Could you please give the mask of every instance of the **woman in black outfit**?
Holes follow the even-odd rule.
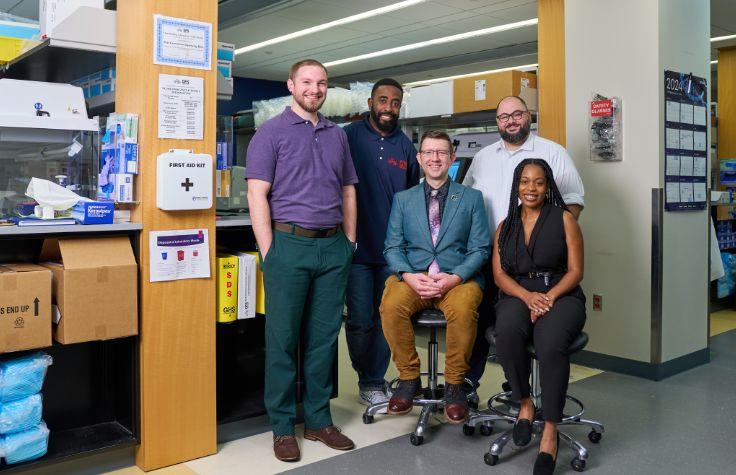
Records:
[[[499,227],[494,240],[493,265],[494,279],[501,292],[496,307],[497,320],[495,325],[497,354],[512,389],[512,398],[520,403],[520,411],[512,433],[515,445],[524,446],[530,442],[535,410],[530,397],[530,357],[526,349],[528,343],[533,341],[540,367],[542,412],[545,423],[538,456],[534,468],[534,474],[553,473],[555,465],[558,441],[557,423],[561,421],[571,364],[565,351],[579,334],[585,322],[585,297],[579,285],[583,277],[583,238],[577,222],[562,200],[549,165],[542,159],[525,159],[515,169],[507,219]]]

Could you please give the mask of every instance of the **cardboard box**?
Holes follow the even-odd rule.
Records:
[[[230,170],[216,170],[216,197],[222,198],[226,198],[230,196],[231,182],[231,174]]]
[[[494,110],[501,99],[510,95],[525,95],[529,97],[530,92],[523,89],[531,89],[535,90],[534,96],[536,96],[537,79],[535,74],[519,71],[507,71],[503,72],[462,78],[453,80],[453,91],[454,113],[470,112],[488,110]],[[534,110],[530,104],[530,110]]]
[[[222,323],[228,323],[236,320],[238,313],[238,268],[239,260],[237,256],[223,253],[218,253],[216,257],[217,287],[217,322]]]
[[[406,114],[406,118],[426,117],[446,115],[452,114],[454,109],[453,102],[453,81],[448,81],[424,86],[412,87],[407,99]]]
[[[51,271],[39,265],[23,263],[16,264],[0,264],[0,353],[47,347],[51,345]]]
[[[241,252],[236,252],[238,259],[238,285],[237,306],[238,314],[237,318],[240,320],[245,319],[255,318],[256,314],[256,283],[258,267],[257,262],[257,257],[249,253]]]
[[[41,38],[52,37],[54,27],[60,23],[81,6],[87,6],[102,9],[104,9],[105,0],[39,0],[39,16],[40,34]]]
[[[41,264],[53,272],[52,296],[60,312],[60,319],[53,329],[54,340],[64,344],[111,339],[135,335],[138,331],[137,266],[128,236],[86,238],[48,239],[44,241],[40,258]]]

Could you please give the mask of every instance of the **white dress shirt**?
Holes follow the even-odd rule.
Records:
[[[584,189],[582,181],[572,160],[565,149],[555,142],[530,134],[522,146],[511,153],[506,149],[502,140],[481,149],[474,157],[462,185],[481,190],[483,197],[492,237],[495,233],[497,227],[506,217],[509,206],[509,201],[514,171],[517,166],[522,160],[530,158],[542,158],[550,165],[556,183],[564,201],[568,205],[574,204],[584,206]]]

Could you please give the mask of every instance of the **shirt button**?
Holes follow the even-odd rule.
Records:
[[[381,150],[383,150],[383,147],[380,147]]]
[[[380,157],[378,158],[382,160],[382,157]]]
[[[384,141],[384,138],[379,139],[382,141]]]

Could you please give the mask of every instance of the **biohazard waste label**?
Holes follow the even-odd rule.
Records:
[[[594,101],[591,101],[591,117],[598,117],[613,116],[613,107],[612,100],[598,100]]]

